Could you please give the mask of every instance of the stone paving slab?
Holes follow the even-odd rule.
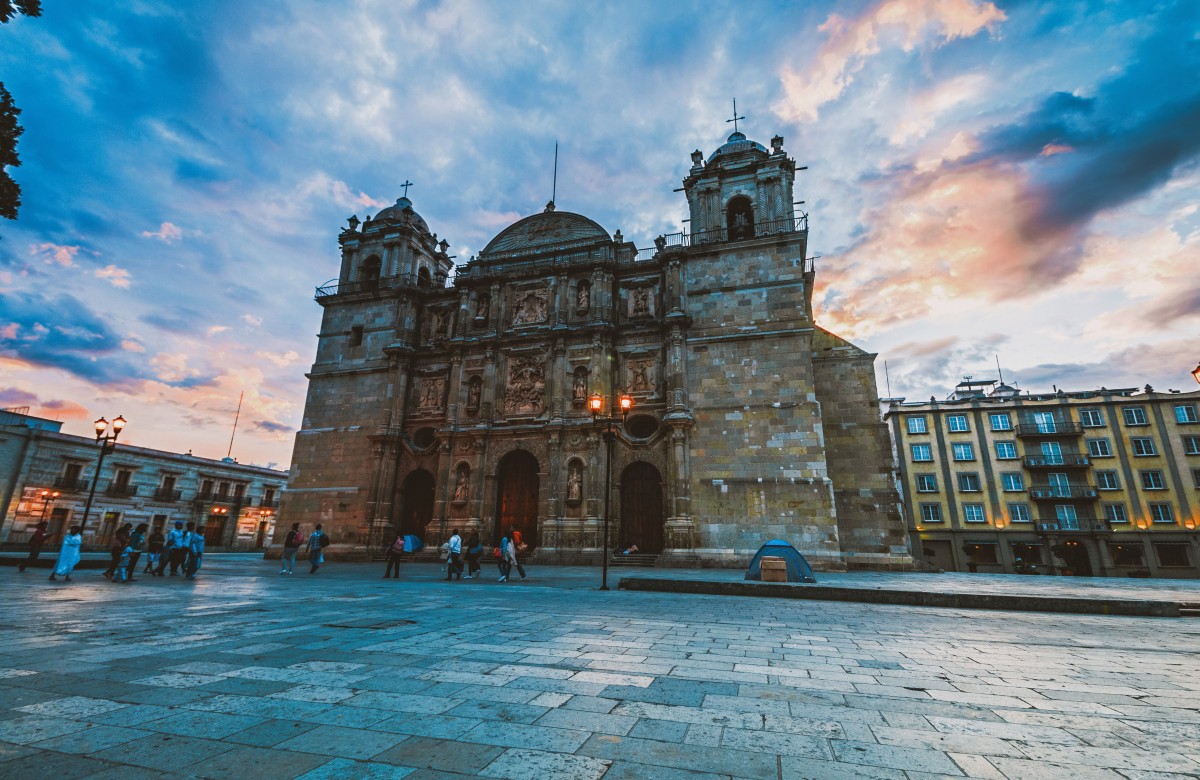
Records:
[[[159,578],[117,588],[88,571],[69,584],[0,569],[7,599],[0,605],[0,778],[414,778],[840,778],[1200,778],[1200,674],[1193,659],[1200,644],[1200,621],[954,609],[597,590],[596,572],[585,568],[531,568],[526,583],[444,582],[436,566],[405,564],[403,579],[382,581],[375,566],[331,563],[317,576],[277,577],[275,565],[243,557],[213,560],[195,581]],[[1048,577],[1014,577],[988,588],[1069,596],[1181,598],[1192,583],[1089,584]],[[976,587],[991,575],[854,575],[842,579],[859,588],[914,582]],[[735,576],[721,571],[693,573],[717,581]]]

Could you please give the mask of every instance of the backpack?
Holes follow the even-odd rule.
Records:
[[[319,545],[322,549],[330,545],[331,541],[330,537],[326,534],[322,533],[319,538]]]
[[[403,537],[398,537],[390,548],[392,552],[397,553],[403,553],[405,550],[405,541]]]
[[[292,546],[298,547],[302,546],[305,542],[306,538],[302,531],[296,531],[294,539],[292,541]]]
[[[493,557],[496,559],[500,559],[502,555],[500,547],[493,547]]]

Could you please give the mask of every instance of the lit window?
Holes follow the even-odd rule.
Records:
[[[1011,419],[1009,413],[992,413],[990,416],[991,429],[994,431],[1008,431],[1012,429]]]
[[[974,461],[973,445],[967,443],[957,443],[953,445],[953,456],[955,461]]]
[[[1124,407],[1122,410],[1125,424],[1128,426],[1143,426],[1148,424],[1144,409],[1140,407]]]
[[[1172,505],[1163,503],[1155,503],[1149,505],[1150,512],[1152,521],[1157,524],[1166,523],[1174,523],[1175,521]]]
[[[959,490],[963,492],[979,492],[981,488],[980,480],[978,475],[974,473],[963,473],[958,475],[958,482]]]
[[[1182,424],[1197,423],[1198,421],[1196,406],[1188,404],[1189,405],[1178,405],[1174,407],[1176,421]]]
[[[1118,524],[1123,524],[1128,523],[1128,517],[1126,511],[1125,506],[1121,504],[1104,504],[1104,510],[1105,516],[1109,523]]]
[[[1020,491],[1024,490],[1023,475],[1019,473],[1003,473],[1002,478],[1003,489],[1006,491]]]
[[[1153,439],[1147,438],[1131,438],[1132,453],[1136,456],[1152,456],[1156,455],[1156,451]]]
[[[933,523],[940,523],[943,519],[940,505],[934,504],[920,504],[922,522]]]
[[[1161,490],[1165,489],[1165,484],[1162,472],[1155,470],[1150,471],[1142,471],[1140,474],[1142,487],[1146,490]]]
[[[1105,424],[1103,415],[1101,411],[1097,409],[1084,409],[1079,411],[1083,427],[1103,427]]]
[[[915,416],[911,415],[906,417],[906,421],[908,433],[913,434],[922,434],[927,433],[927,428],[925,416]]]
[[[983,505],[981,504],[964,504],[963,507],[965,522],[972,523],[981,523],[986,522],[986,518]]]
[[[937,492],[937,481],[935,475],[922,474],[916,476],[917,492]]]
[[[1118,490],[1120,486],[1117,471],[1097,471],[1096,474],[1098,490]]]
[[[912,460],[915,462],[927,462],[932,461],[931,445],[927,444],[911,444]]]
[[[1008,441],[997,441],[995,444],[996,456],[998,460],[1008,460],[1017,458],[1017,450],[1014,442]]]
[[[1008,503],[1010,521],[1014,523],[1024,523],[1031,522],[1031,513],[1028,505],[1021,503]]]
[[[950,432],[965,432],[969,431],[967,419],[966,415],[949,415],[947,418],[947,425]]]
[[[1109,440],[1107,439],[1089,439],[1087,443],[1089,454],[1093,457],[1111,457],[1112,453]]]

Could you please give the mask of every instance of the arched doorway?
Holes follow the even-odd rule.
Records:
[[[727,224],[729,240],[739,240],[751,238],[755,236],[753,207],[748,197],[738,196],[730,200],[727,206]]]
[[[531,550],[537,546],[537,523],[539,490],[540,486],[538,460],[531,454],[521,449],[506,454],[500,462],[498,470],[495,532],[498,537],[513,527],[520,531],[523,543]]]
[[[1087,547],[1079,540],[1069,539],[1052,547],[1052,551],[1066,564],[1064,574],[1068,572],[1076,576],[1094,576]]]
[[[663,532],[665,520],[661,475],[653,465],[639,460],[627,467],[621,475],[620,518],[617,545],[622,549],[635,543],[641,553],[660,554],[663,548]]]
[[[423,469],[415,469],[403,481],[400,522],[400,532],[406,535],[414,535],[424,539],[425,530],[433,516],[435,479],[431,473]]]

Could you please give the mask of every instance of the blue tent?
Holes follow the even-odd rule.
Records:
[[[425,546],[421,538],[415,535],[405,535],[405,551],[409,553],[421,551],[420,550]]]
[[[787,582],[795,582],[816,583],[816,579],[810,566],[806,560],[798,550],[788,542],[776,539],[762,545],[752,560],[744,578],[747,581],[761,581],[761,558],[769,556],[781,558],[786,562]]]

